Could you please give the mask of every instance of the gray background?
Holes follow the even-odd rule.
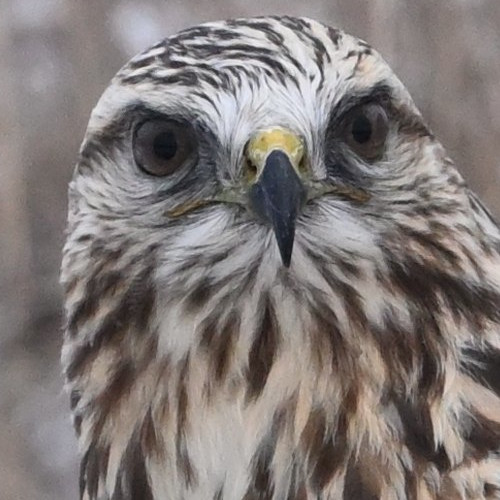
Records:
[[[61,341],[60,292],[57,281],[66,211],[66,188],[91,108],[116,70],[132,55],[153,42],[184,27],[206,20],[271,13],[306,15],[344,29],[367,40],[381,51],[408,87],[428,122],[472,185],[497,215],[500,211],[500,0],[332,0],[328,1],[268,0],[199,1],[37,0],[0,0],[0,500],[60,500],[77,498],[76,443],[69,423],[67,397],[63,394],[58,361]]]

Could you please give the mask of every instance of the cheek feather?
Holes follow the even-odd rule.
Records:
[[[210,212],[204,217],[198,217],[192,222],[188,222],[187,228],[182,230],[182,232],[169,243],[169,251],[176,252],[188,252],[193,249],[200,247],[210,247],[216,245],[220,242],[218,235],[224,234],[231,220],[231,215],[228,211],[216,210]]]

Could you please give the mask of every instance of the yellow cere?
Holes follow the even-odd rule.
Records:
[[[274,150],[280,150],[287,154],[294,168],[298,169],[299,165],[304,153],[304,145],[301,137],[289,130],[279,127],[264,130],[257,133],[250,141],[248,145],[247,152],[248,158],[257,169],[258,175],[262,170],[268,155]]]

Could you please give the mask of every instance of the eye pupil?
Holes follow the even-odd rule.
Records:
[[[352,126],[352,135],[354,140],[358,143],[362,144],[366,143],[371,139],[372,133],[372,125],[370,121],[366,115],[360,115],[354,119]]]
[[[153,142],[153,151],[155,155],[159,158],[163,160],[169,160],[175,157],[178,149],[177,141],[175,135],[172,131],[167,131],[158,134],[155,138]]]
[[[345,116],[339,130],[344,143],[360,158],[368,162],[372,162],[382,158],[385,150],[386,140],[388,136],[390,122],[386,110],[382,104],[372,102],[359,105],[349,111]]]
[[[153,176],[164,177],[171,175],[178,170],[195,163],[198,157],[197,141],[193,129],[190,124],[184,121],[157,118],[149,120],[139,124],[134,133],[132,146],[135,163],[142,171]]]

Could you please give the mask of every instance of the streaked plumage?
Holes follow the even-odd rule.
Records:
[[[180,32],[136,57],[119,72],[93,112],[70,190],[69,223],[62,270],[67,320],[62,358],[82,457],[80,495],[88,500],[147,499],[500,499],[500,229],[467,186],[421,118],[408,93],[380,56],[364,42],[305,18],[269,17],[207,24]],[[139,129],[142,123],[164,124],[187,129],[184,163],[166,176],[148,164],[148,129]],[[364,153],[363,119],[356,125],[360,146],[343,140],[351,112],[372,105],[382,123],[381,148]],[[286,188],[273,190],[287,176]],[[271,163],[271,152],[281,151]]]

